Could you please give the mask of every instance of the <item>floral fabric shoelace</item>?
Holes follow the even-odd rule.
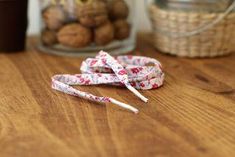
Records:
[[[122,86],[127,88],[143,101],[146,102],[149,100],[147,99],[135,89],[147,90],[151,89],[155,89],[163,85],[164,75],[161,64],[155,59],[146,57],[136,56],[118,56],[115,58],[101,50],[95,58],[89,58],[82,62],[81,69],[82,74],[69,75],[69,74],[56,75],[52,77],[52,88],[65,93],[71,95],[97,102],[106,103],[112,103],[129,110],[133,111],[135,113],[139,113],[138,109],[135,108],[128,104],[123,103],[110,97],[106,97],[96,96],[90,93],[84,92],[76,89],[71,86],[76,85],[94,85],[105,84],[118,86]]]

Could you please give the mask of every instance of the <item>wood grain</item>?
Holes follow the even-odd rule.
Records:
[[[50,77],[58,73],[67,73],[71,74],[78,73],[82,58],[59,57],[37,52],[35,38],[29,38],[29,47],[27,52],[12,54],[0,53],[0,157],[78,157],[113,157],[117,156],[140,157],[177,157],[231,157],[235,155],[235,58],[235,54],[230,56],[212,59],[191,59],[179,58],[160,54],[151,45],[150,36],[143,34],[139,36],[137,51],[131,54],[144,55],[159,59],[163,64],[166,75],[166,81],[164,86],[158,90],[140,91],[151,100],[146,106],[126,89],[106,86],[86,87],[77,87],[81,89],[100,95],[111,96],[124,102],[128,102],[140,109],[140,114],[136,115],[112,105],[106,105],[98,104],[63,94],[52,90],[50,86]]]

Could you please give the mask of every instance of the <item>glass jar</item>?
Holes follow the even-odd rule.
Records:
[[[81,56],[91,56],[102,50],[110,52],[112,54],[117,54],[126,53],[133,50],[135,48],[136,28],[135,7],[136,0],[40,0],[41,6],[41,40],[39,48],[43,51],[60,55]]]
[[[155,3],[160,6],[166,8],[175,10],[179,10],[196,11],[209,11],[214,12],[221,11],[225,11],[232,2],[234,0],[155,0]]]

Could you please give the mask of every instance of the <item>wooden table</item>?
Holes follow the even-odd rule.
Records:
[[[52,90],[50,86],[50,77],[58,73],[78,73],[82,58],[60,57],[37,52],[34,38],[30,38],[28,51],[14,54],[0,54],[0,157],[7,157],[97,157],[113,157],[117,156],[140,157],[178,157],[205,157],[231,157],[235,155],[235,55],[213,59],[185,59],[161,54],[152,47],[148,35],[140,35],[136,54],[157,58],[162,62],[166,75],[165,85],[158,90],[140,91],[151,100],[145,105],[125,88],[116,88],[108,86],[78,87],[98,95],[111,96],[119,100],[133,104],[141,111],[137,115],[110,104],[105,105],[97,104]]]

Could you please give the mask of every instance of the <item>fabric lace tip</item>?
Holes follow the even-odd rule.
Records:
[[[139,112],[139,110],[135,108],[130,105],[126,104],[112,98],[109,99],[111,103],[115,104],[121,107],[131,111],[135,113],[136,114],[140,113]]]
[[[127,86],[127,88],[131,91],[138,97],[143,101],[146,103],[148,102],[148,99],[141,94],[134,88],[131,86]]]

